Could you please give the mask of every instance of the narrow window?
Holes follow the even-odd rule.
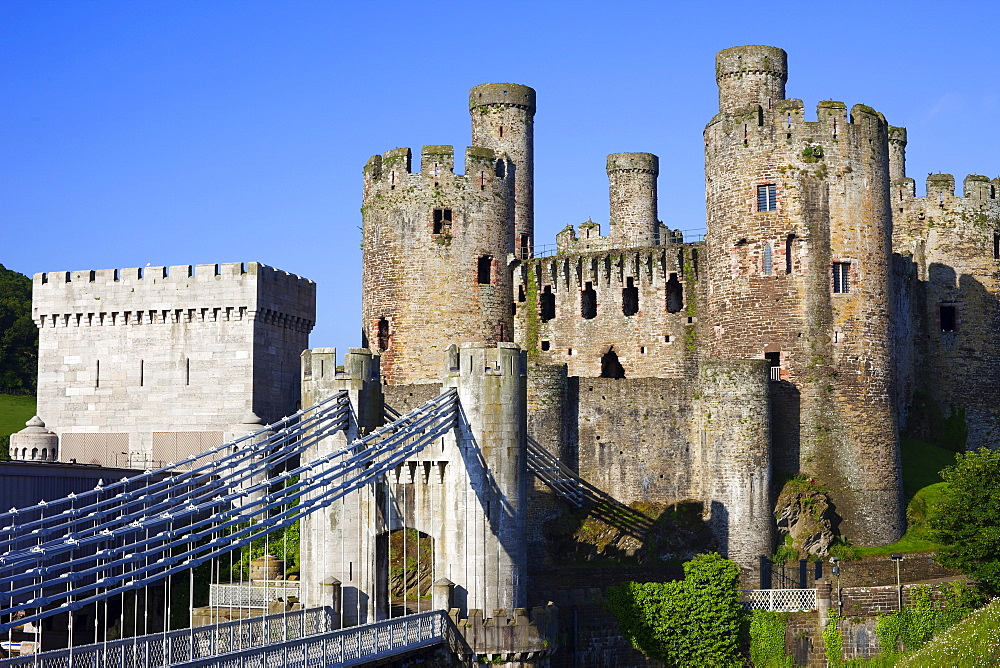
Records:
[[[452,226],[452,209],[433,209],[433,234],[450,234]]]
[[[377,343],[379,351],[383,351],[387,350],[389,343],[389,324],[387,319],[383,317],[377,322]]]
[[[618,379],[625,378],[625,370],[621,364],[618,356],[612,347],[601,357],[601,378],[614,378]]]
[[[939,309],[940,315],[940,324],[942,332],[954,332],[956,329],[956,307],[953,305],[941,305]]]
[[[850,293],[850,288],[849,275],[851,266],[849,262],[835,262],[833,265],[833,293]]]
[[[499,137],[502,138],[503,138],[504,134],[504,128],[503,126],[499,126]]]
[[[396,171],[391,169],[390,174],[390,186],[391,190],[394,190],[396,186]]]
[[[1000,233],[994,233],[993,238],[993,255],[994,259],[1000,259]]]
[[[762,267],[764,275],[771,275],[772,271],[772,249],[769,243],[765,243],[763,248],[762,257]]]
[[[679,313],[683,308],[683,287],[679,280],[677,273],[671,273],[666,286],[667,311],[670,313]]]
[[[144,360],[140,360],[140,370],[139,368],[140,373],[139,384],[140,386],[144,386]]]
[[[527,233],[522,233],[519,237],[519,256],[521,259],[525,259],[529,257],[530,248],[529,243],[529,237]]]
[[[95,380],[95,388],[100,388],[100,361],[98,360],[96,361]]]
[[[691,250],[691,258],[692,268],[695,278],[697,278],[699,273],[699,258],[698,249],[696,248]]]
[[[185,379],[185,384],[190,386],[190,358],[186,358]]]
[[[526,302],[526,295],[525,290],[523,284],[518,286],[518,302]]]
[[[591,282],[586,282],[585,288],[581,293],[581,316],[585,319],[592,319],[596,317],[597,313],[597,304],[596,293]]]
[[[785,274],[792,274],[793,264],[793,244],[795,235],[791,234],[786,237],[785,246]]]
[[[500,320],[497,325],[497,342],[508,342],[511,340],[510,333],[510,329],[506,322]]]
[[[776,210],[776,184],[766,184],[757,186],[758,211],[760,212]]]
[[[479,257],[477,263],[477,280],[479,284],[484,285],[491,284],[493,256],[485,255]]]
[[[684,265],[684,255],[683,250],[679,250],[677,256],[677,268],[679,273],[683,273]]]
[[[639,294],[638,289],[634,284],[634,279],[628,276],[626,286],[622,291],[622,311],[625,316],[634,316],[639,310]]]
[[[486,179],[486,173],[485,171],[481,171],[480,176],[480,181],[481,191],[485,191]]]
[[[543,322],[547,322],[554,319],[556,315],[555,306],[555,296],[552,292],[552,287],[546,284],[540,297],[540,317]]]

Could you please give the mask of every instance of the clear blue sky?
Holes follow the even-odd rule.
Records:
[[[361,168],[369,156],[395,147],[469,143],[468,88],[486,82],[521,82],[538,90],[536,125],[536,243],[550,243],[564,225],[607,220],[606,153],[645,150],[660,155],[660,218],[672,228],[698,230],[704,221],[702,130],[717,109],[713,57],[722,48],[745,44],[778,45],[789,52],[788,96],[804,99],[809,120],[819,99],[869,104],[909,131],[908,168],[921,193],[927,172],[1000,174],[1000,5],[996,2],[699,2],[436,2],[166,1],[0,1],[0,264],[27,274],[49,271],[260,260],[318,282],[318,322],[310,344],[343,348],[359,345]]]

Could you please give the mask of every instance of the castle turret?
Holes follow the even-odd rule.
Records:
[[[717,56],[721,111],[705,129],[708,291],[705,317],[699,319],[699,334],[711,356],[724,359],[769,358],[775,411],[786,418],[774,423],[775,464],[780,473],[810,473],[833,493],[845,535],[858,543],[883,544],[899,538],[903,525],[890,337],[890,281],[888,272],[891,225],[889,178],[889,129],[881,113],[859,104],[848,113],[845,104],[828,100],[817,105],[817,122],[804,122],[801,100],[784,100],[785,54],[778,48],[756,46],[728,49]]]
[[[478,342],[490,345],[512,340],[511,287],[506,255],[511,251],[514,204],[512,163],[488,148],[470,147],[466,150],[465,175],[453,173],[454,156],[452,146],[424,146],[419,171],[412,173],[410,149],[396,149],[370,159],[364,170],[363,241],[363,345],[381,353],[381,370],[388,384],[424,382],[438,377],[446,347],[453,342]]]
[[[657,215],[657,193],[658,157],[649,153],[618,153],[607,156],[607,171],[610,187],[610,226],[609,234],[613,242],[624,247],[630,247],[656,244],[659,230]]]
[[[720,111],[724,113],[732,113],[741,107],[751,104],[758,104],[767,109],[771,108],[775,102],[785,99],[785,84],[787,80],[787,56],[785,51],[779,48],[767,46],[742,46],[725,49],[716,55],[716,76],[719,88],[719,101]]]
[[[890,183],[894,183],[905,178],[905,150],[907,142],[907,135],[906,128],[890,126],[889,129],[889,173]]]
[[[523,85],[503,83],[491,83],[477,86],[470,91],[470,112],[472,119],[472,142],[474,146],[494,149],[498,157],[505,154],[514,165],[515,210],[512,243],[518,258],[530,257],[533,246],[533,120],[535,110],[535,90]]]

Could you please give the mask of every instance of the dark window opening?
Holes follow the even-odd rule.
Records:
[[[144,386],[144,360],[140,360],[139,377],[139,386]]]
[[[433,209],[433,234],[450,234],[452,226],[452,209]]]
[[[387,351],[389,344],[390,334],[389,323],[387,319],[383,317],[377,322],[377,345],[379,351]]]
[[[833,265],[833,293],[850,293],[850,281],[849,277],[850,269],[850,263],[846,262],[835,262]]]
[[[677,266],[678,272],[683,273],[684,269],[684,255],[683,250],[679,250],[677,256]]]
[[[518,297],[517,302],[526,302],[526,295],[525,290],[523,284],[518,286]]]
[[[505,178],[506,174],[506,168],[505,164],[503,160],[498,160],[496,164],[495,174],[499,178]]]
[[[544,341],[541,341],[541,350],[544,351],[549,351],[551,346],[550,345],[550,341],[546,340],[542,340]]]
[[[499,137],[502,138],[503,138],[504,134],[504,130],[503,126],[499,126]]]
[[[634,316],[639,310],[639,294],[638,289],[634,284],[634,279],[628,276],[626,286],[622,291],[622,311],[625,316]]]
[[[507,342],[511,341],[510,328],[508,324],[503,321],[499,321],[497,325],[497,342]]]
[[[597,299],[596,292],[593,288],[592,282],[586,282],[585,288],[581,293],[581,316],[585,319],[592,319],[596,317],[597,313]]]
[[[766,184],[757,186],[757,200],[758,206],[757,211],[762,212],[776,210],[776,185],[772,184]]]
[[[186,358],[185,381],[185,385],[190,385],[190,358]]]
[[[781,366],[780,352],[766,352],[764,355],[765,359],[770,362],[770,365],[772,368]]]
[[[994,259],[1000,259],[1000,233],[994,233],[993,238],[993,255]]]
[[[543,322],[547,322],[556,318],[555,301],[555,296],[552,292],[551,286],[546,285],[543,290],[540,296],[540,317]]]
[[[772,249],[769,243],[765,243],[763,248],[762,257],[762,269],[764,275],[771,275],[772,271]]]
[[[793,243],[796,235],[791,234],[786,237],[785,248],[785,274],[791,274],[793,269]]]
[[[601,378],[616,378],[618,379],[625,378],[625,371],[619,360],[619,357],[612,346],[601,358]]]
[[[691,254],[692,271],[697,279],[699,270],[698,257],[698,249],[692,249]]]
[[[525,233],[521,233],[519,237],[519,257],[522,259],[528,258],[530,252],[529,235]]]
[[[683,308],[683,285],[679,282],[677,273],[671,273],[666,286],[667,310],[670,313],[679,313]]]
[[[956,331],[957,318],[956,307],[953,305],[942,305],[940,308],[940,324],[942,332],[952,332]]]
[[[95,380],[95,388],[100,388],[100,361],[98,360],[96,361]]]
[[[492,283],[492,265],[493,257],[488,255],[479,256],[477,263],[477,282],[482,285],[487,285]]]

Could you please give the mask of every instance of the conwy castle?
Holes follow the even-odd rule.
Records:
[[[774,46],[744,46],[724,50],[715,57],[720,107],[705,127],[705,241],[689,242],[659,222],[657,208],[658,157],[645,152],[608,155],[610,216],[606,231],[591,221],[559,232],[555,255],[534,254],[533,171],[535,90],[519,84],[484,84],[470,91],[472,139],[459,170],[452,146],[424,145],[417,164],[409,148],[372,156],[363,171],[363,347],[374,353],[385,403],[402,412],[438,395],[451,344],[516,345],[527,353],[525,401],[528,434],[579,476],[622,504],[660,510],[696,502],[719,551],[751,569],[776,546],[775,500],[785,479],[802,472],[828,493],[839,517],[838,534],[858,545],[889,544],[905,531],[899,435],[932,437],[947,424],[961,432],[970,448],[1000,443],[1000,294],[1000,179],[969,174],[958,192],[951,174],[929,175],[924,196],[905,172],[906,131],[869,106],[822,100],[808,121],[804,101],[786,98],[787,54]],[[327,348],[308,352],[308,335],[316,318],[313,282],[257,263],[40,273],[34,276],[34,317],[39,330],[38,418],[10,441],[14,458],[142,468],[178,461],[292,413],[302,405],[303,377],[323,377],[317,364],[338,364]],[[527,554],[531,578],[560,559],[558,523],[569,511],[540,483],[528,487]]]

